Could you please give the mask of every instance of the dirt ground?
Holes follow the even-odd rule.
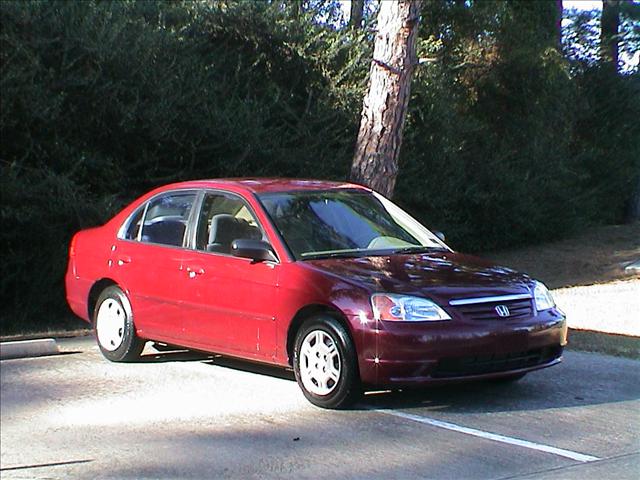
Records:
[[[554,297],[559,307],[566,313],[568,325],[572,331],[570,335],[570,346],[579,350],[596,351],[640,359],[640,272],[625,270],[626,265],[640,261],[640,222],[630,225],[610,226],[594,228],[577,237],[536,246],[482,255],[500,264],[528,273],[533,277],[542,281],[553,290]]]
[[[583,286],[610,282],[616,280],[640,279],[640,273],[632,274],[624,269],[628,264],[640,260],[640,221],[630,225],[618,225],[593,228],[576,237],[554,242],[506,251],[481,254],[481,256],[492,260],[499,264],[527,273],[543,282],[551,289],[572,286]]]

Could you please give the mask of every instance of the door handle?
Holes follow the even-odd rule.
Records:
[[[203,275],[205,272],[204,268],[192,266],[187,266],[186,270],[188,274],[189,278],[194,278],[199,275]]]
[[[126,255],[122,255],[118,257],[117,263],[120,267],[121,266],[125,264],[131,263],[131,257]]]

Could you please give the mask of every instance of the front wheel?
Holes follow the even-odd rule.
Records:
[[[356,352],[352,341],[344,327],[334,318],[322,316],[313,318],[305,322],[297,334],[294,349],[294,371],[297,382],[306,398],[314,405],[325,408],[344,408],[352,404],[358,397],[361,391]]]
[[[99,297],[94,310],[93,321],[99,347],[103,355],[112,362],[126,362],[138,359],[146,343],[136,335],[131,306],[127,297],[121,289],[114,285],[105,289]]]

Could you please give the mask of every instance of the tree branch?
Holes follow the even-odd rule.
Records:
[[[380,60],[374,59],[371,60],[376,64],[385,69],[397,75],[401,75],[401,70],[391,66],[384,62]]]

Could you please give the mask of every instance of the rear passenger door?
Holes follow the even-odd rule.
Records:
[[[131,300],[135,323],[141,336],[153,339],[181,339],[184,331],[183,313],[181,306],[181,284],[187,281],[182,270],[185,243],[187,239],[187,227],[196,197],[196,191],[176,191],[163,194],[150,200],[138,211],[134,213],[112,252],[112,267],[116,281],[127,289]]]

